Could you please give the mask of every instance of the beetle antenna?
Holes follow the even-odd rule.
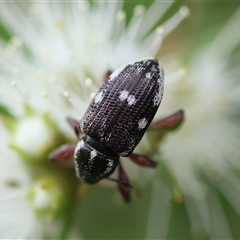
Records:
[[[133,187],[130,183],[124,182],[120,182],[119,180],[112,178],[106,178],[109,180],[117,183],[125,187],[129,188],[133,188]]]

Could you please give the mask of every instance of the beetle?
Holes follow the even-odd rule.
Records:
[[[106,83],[100,88],[80,122],[80,130],[86,134],[78,144],[75,150],[74,156],[76,167],[76,171],[81,179],[87,183],[95,183],[111,175],[119,163],[120,156],[125,157],[130,156],[137,145],[140,141],[153,118],[161,101],[163,94],[163,71],[157,60],[151,59],[148,59],[128,64],[112,73]]]
[[[135,148],[141,140],[144,134],[150,125],[157,111],[163,97],[164,85],[164,73],[161,65],[156,59],[148,58],[127,64],[113,72],[99,89],[80,122],[74,120],[70,118],[67,119],[77,135],[80,139],[77,145],[66,145],[58,149],[50,154],[50,159],[55,160],[67,159],[70,156],[74,155],[74,163],[77,177],[87,184],[94,184],[106,178],[117,182],[119,190],[127,203],[130,199],[130,191],[131,185],[126,174],[123,169],[120,162],[120,157],[128,157],[136,163],[142,166],[151,167],[156,167],[158,164],[147,156],[133,153]],[[165,119],[166,121],[174,117],[175,121],[180,121],[183,116],[183,112],[178,112]],[[119,175],[118,180],[109,177],[119,165]],[[159,124],[155,124],[159,129]]]

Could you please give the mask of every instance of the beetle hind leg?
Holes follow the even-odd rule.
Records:
[[[140,166],[146,167],[150,167],[153,168],[157,167],[157,162],[153,160],[146,155],[139,154],[135,153],[134,153],[128,157],[135,163]]]
[[[152,122],[149,127],[148,130],[158,129],[160,130],[169,131],[174,130],[179,127],[184,120],[184,112],[183,110],[179,110],[174,113],[166,117],[156,121]]]

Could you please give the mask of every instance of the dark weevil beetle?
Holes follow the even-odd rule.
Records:
[[[111,74],[96,94],[83,117],[80,121],[80,123],[70,118],[66,119],[74,129],[80,140],[77,145],[65,144],[50,154],[50,159],[59,161],[68,159],[74,155],[74,162],[77,177],[81,179],[86,183],[91,184],[97,183],[101,180],[106,178],[117,182],[119,190],[126,202],[130,201],[130,193],[131,185],[119,161],[120,157],[128,157],[139,165],[149,167],[156,167],[156,162],[151,160],[148,156],[132,153],[142,138],[145,132],[149,128],[168,128],[183,120],[183,111],[178,111],[172,115],[152,124],[151,123],[161,102],[164,89],[164,75],[162,67],[156,59],[146,59],[127,64]],[[119,171],[119,175],[118,180],[109,178],[118,165]]]

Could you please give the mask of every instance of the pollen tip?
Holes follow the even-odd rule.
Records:
[[[43,98],[47,98],[48,96],[48,94],[44,91],[45,92],[41,92],[43,93],[41,94]]]
[[[45,81],[47,79],[45,70],[43,69],[38,69],[37,71],[37,75],[41,81]]]
[[[86,78],[84,83],[86,87],[91,87],[93,84],[93,80],[90,78]]]
[[[137,5],[134,9],[134,14],[137,16],[139,16],[143,14],[145,10],[145,9],[144,5],[138,4],[140,5]]]
[[[180,68],[178,71],[178,72],[180,76],[184,76],[187,72],[188,71],[184,68]]]
[[[87,11],[90,7],[89,3],[87,1],[83,1],[82,0],[81,5],[83,11]]]
[[[90,66],[90,62],[88,60],[84,60],[83,62],[83,66],[86,68]]]
[[[12,72],[16,75],[20,73],[20,69],[18,67],[14,67],[12,70]]]
[[[70,98],[70,94],[66,91],[64,91],[63,96],[66,98]]]
[[[64,30],[65,26],[63,21],[61,20],[57,20],[54,25],[55,25],[56,29],[60,30]]]
[[[11,83],[11,86],[15,87],[17,84],[17,83],[14,79]]]
[[[22,44],[21,38],[18,36],[13,36],[11,39],[11,43],[16,47],[20,47]]]
[[[180,7],[179,11],[180,15],[183,15],[181,16],[186,17],[190,15],[190,11],[189,7],[188,7],[184,5]]]
[[[91,101],[92,100],[93,100],[96,94],[97,93],[92,92],[89,97]]]
[[[155,30],[158,35],[160,35],[164,33],[164,27],[160,26],[155,29],[157,30]]]
[[[116,15],[117,22],[118,21],[123,21],[125,19],[126,15],[125,11],[121,10],[119,10]]]

